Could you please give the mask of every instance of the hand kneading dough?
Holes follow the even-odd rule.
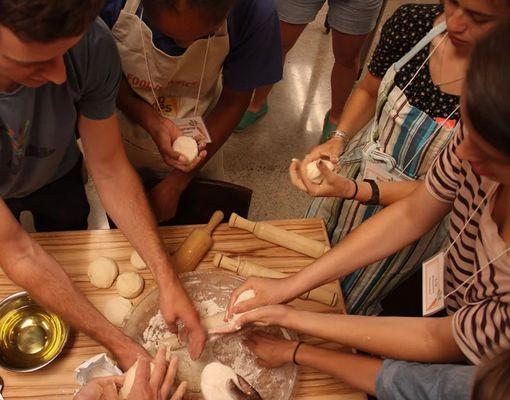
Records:
[[[144,285],[144,280],[140,275],[135,272],[125,272],[120,274],[117,280],[116,285],[117,290],[120,295],[125,298],[130,299],[136,297],[143,291]]]
[[[130,300],[118,296],[110,299],[106,303],[104,309],[104,315],[110,322],[118,327],[121,327],[124,319],[129,313],[132,309],[132,305]]]
[[[133,250],[133,251],[130,257],[130,261],[133,266],[138,270],[141,270],[146,268],[146,264],[145,263],[136,250]]]
[[[127,399],[128,396],[131,391],[136,375],[136,370],[138,365],[138,361],[136,361],[133,365],[125,374],[124,384],[123,385],[120,391],[121,399]],[[154,363],[151,362],[150,367],[151,376],[155,367]]]
[[[307,178],[313,182],[319,184],[323,181],[323,176],[317,165],[320,160],[316,160],[307,164],[306,169]],[[327,168],[332,171],[334,168],[334,164],[331,162],[327,160],[322,160],[322,161]]]
[[[185,156],[190,163],[198,156],[198,145],[196,141],[192,137],[184,136],[179,136],[173,143],[173,150]]]
[[[231,320],[227,322],[224,322],[224,312],[222,312],[209,317],[207,317],[201,320],[202,324],[209,334],[216,334],[227,333],[235,331],[235,328],[237,321],[243,313],[238,314],[234,314]],[[240,294],[234,305],[236,305],[240,303],[255,297],[255,293],[252,289],[244,291]]]
[[[207,365],[204,369],[201,376],[201,387],[202,395],[205,400],[226,400],[235,399],[230,394],[228,389],[227,382],[232,379],[238,385],[238,381],[236,373],[229,367],[218,362],[214,362]]]
[[[105,289],[111,287],[118,275],[118,267],[115,261],[109,258],[104,257],[100,257],[88,265],[88,276],[90,280],[91,284],[98,288],[103,288]]]

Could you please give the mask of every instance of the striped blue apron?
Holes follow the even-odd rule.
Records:
[[[373,165],[384,171],[385,180],[412,180],[423,179],[435,159],[451,138],[452,128],[435,120],[424,112],[410,104],[404,92],[406,88],[400,89],[395,82],[395,76],[403,67],[435,38],[446,30],[446,25],[442,23],[433,28],[410,52],[388,69],[380,85],[374,120],[351,140],[339,161],[339,173],[353,179],[369,178]],[[444,220],[421,239],[392,256],[374,263],[343,278],[341,283],[347,309],[349,313],[370,315],[380,313],[380,302],[387,294],[420,268],[422,262],[436,253],[443,245],[447,237],[448,220]],[[362,223],[380,210],[380,206],[364,205],[356,201],[334,198],[316,198],[307,211],[306,217],[319,217],[324,219],[332,243],[336,244]],[[419,69],[427,67],[428,58]],[[408,85],[416,78],[417,72]]]

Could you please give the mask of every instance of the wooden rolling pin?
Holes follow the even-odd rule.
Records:
[[[221,254],[216,254],[213,260],[214,266],[228,270],[245,277],[249,277],[254,276],[280,279],[288,276],[281,272],[268,268],[262,266],[249,261],[235,260]],[[338,296],[336,292],[331,291],[324,287],[319,287],[303,294],[299,298],[305,300],[312,300],[331,307],[335,306],[338,300]]]
[[[213,244],[213,241],[211,236],[214,229],[220,224],[223,219],[224,215],[222,211],[215,211],[206,227],[194,229],[173,255],[175,266],[178,272],[188,272],[194,270],[209,250]]]
[[[296,233],[292,232],[276,227],[265,222],[253,222],[243,218],[233,212],[229,220],[229,226],[234,227],[252,232],[256,237],[309,256],[314,258],[318,258],[328,251],[330,248],[323,243],[315,240],[310,239]]]

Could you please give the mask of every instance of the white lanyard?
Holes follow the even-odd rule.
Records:
[[[423,307],[423,315],[427,316],[444,309],[446,299],[451,296],[486,268],[493,262],[507,253],[510,249],[508,249],[485,265],[464,281],[455,289],[445,295],[444,279],[445,261],[446,256],[465,230],[470,222],[481,207],[498,186],[497,182],[490,189],[468,219],[458,234],[445,251],[440,252],[430,259],[424,262],[422,271],[423,283],[422,301]],[[467,290],[464,295],[464,301],[467,292]]]
[[[405,92],[412,83],[416,78],[420,72],[425,66],[430,59],[444,42],[448,36],[448,33],[445,33],[444,37],[441,39],[437,46],[435,46],[433,50],[432,50],[418,69],[409,81],[405,86],[401,92],[400,97],[399,95],[398,100],[403,96]]]
[[[500,253],[500,254],[489,261],[475,273],[467,279],[455,289],[449,293],[444,297],[445,300],[452,295],[462,288],[468,282],[476,277],[489,266],[502,257],[506,254],[510,252],[510,247],[507,248],[507,249]],[[477,304],[475,303],[471,303],[466,300],[466,296],[474,282],[471,282],[468,286],[466,291],[464,294],[464,301],[469,304]]]
[[[459,284],[457,288],[447,294],[444,298],[446,299],[451,296],[463,287],[467,283],[476,277],[489,266],[509,252],[510,252],[510,246],[507,249],[503,251],[498,255],[489,261],[475,272],[475,273],[460,284]],[[458,239],[463,232],[474,215],[478,210],[482,204],[487,199],[489,195],[493,193],[496,188],[497,188],[498,184],[495,184],[489,191],[483,200],[477,208],[473,214],[468,220],[453,242],[450,245],[447,249],[444,254],[446,255],[451,249],[454,244]],[[473,283],[472,281],[468,286],[467,290],[464,294],[464,300],[466,300],[465,297]]]
[[[150,88],[157,106],[161,114],[163,114],[163,111],[159,103],[158,99],[154,90],[154,86],[148,60],[146,46],[144,38],[143,29],[143,23],[142,18],[144,9],[142,8],[139,19],[139,26],[143,48],[144,54],[144,58],[147,72],[149,80]],[[207,39],[206,49],[202,68],[198,91],[193,114],[193,117],[196,117],[198,109],[199,103],[203,82],[209,49],[211,35],[209,35]]]

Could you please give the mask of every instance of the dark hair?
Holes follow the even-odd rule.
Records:
[[[488,399],[493,400],[506,400],[510,398],[510,351],[507,350],[482,365],[478,370],[475,377],[475,381],[473,389],[472,400],[484,400]]]
[[[77,36],[85,32],[90,24],[98,15],[104,0],[0,0],[0,24],[8,28],[23,40],[47,43],[59,39]]]
[[[469,118],[475,130],[492,146],[510,155],[510,53],[509,49],[510,37],[510,23],[506,22],[500,25],[476,45],[471,56],[470,64],[467,74],[467,86],[465,102]]]
[[[151,14],[161,9],[169,9],[174,10],[177,12],[187,8],[191,9],[200,10],[206,18],[215,22],[224,19],[236,0],[142,0],[143,5]]]

